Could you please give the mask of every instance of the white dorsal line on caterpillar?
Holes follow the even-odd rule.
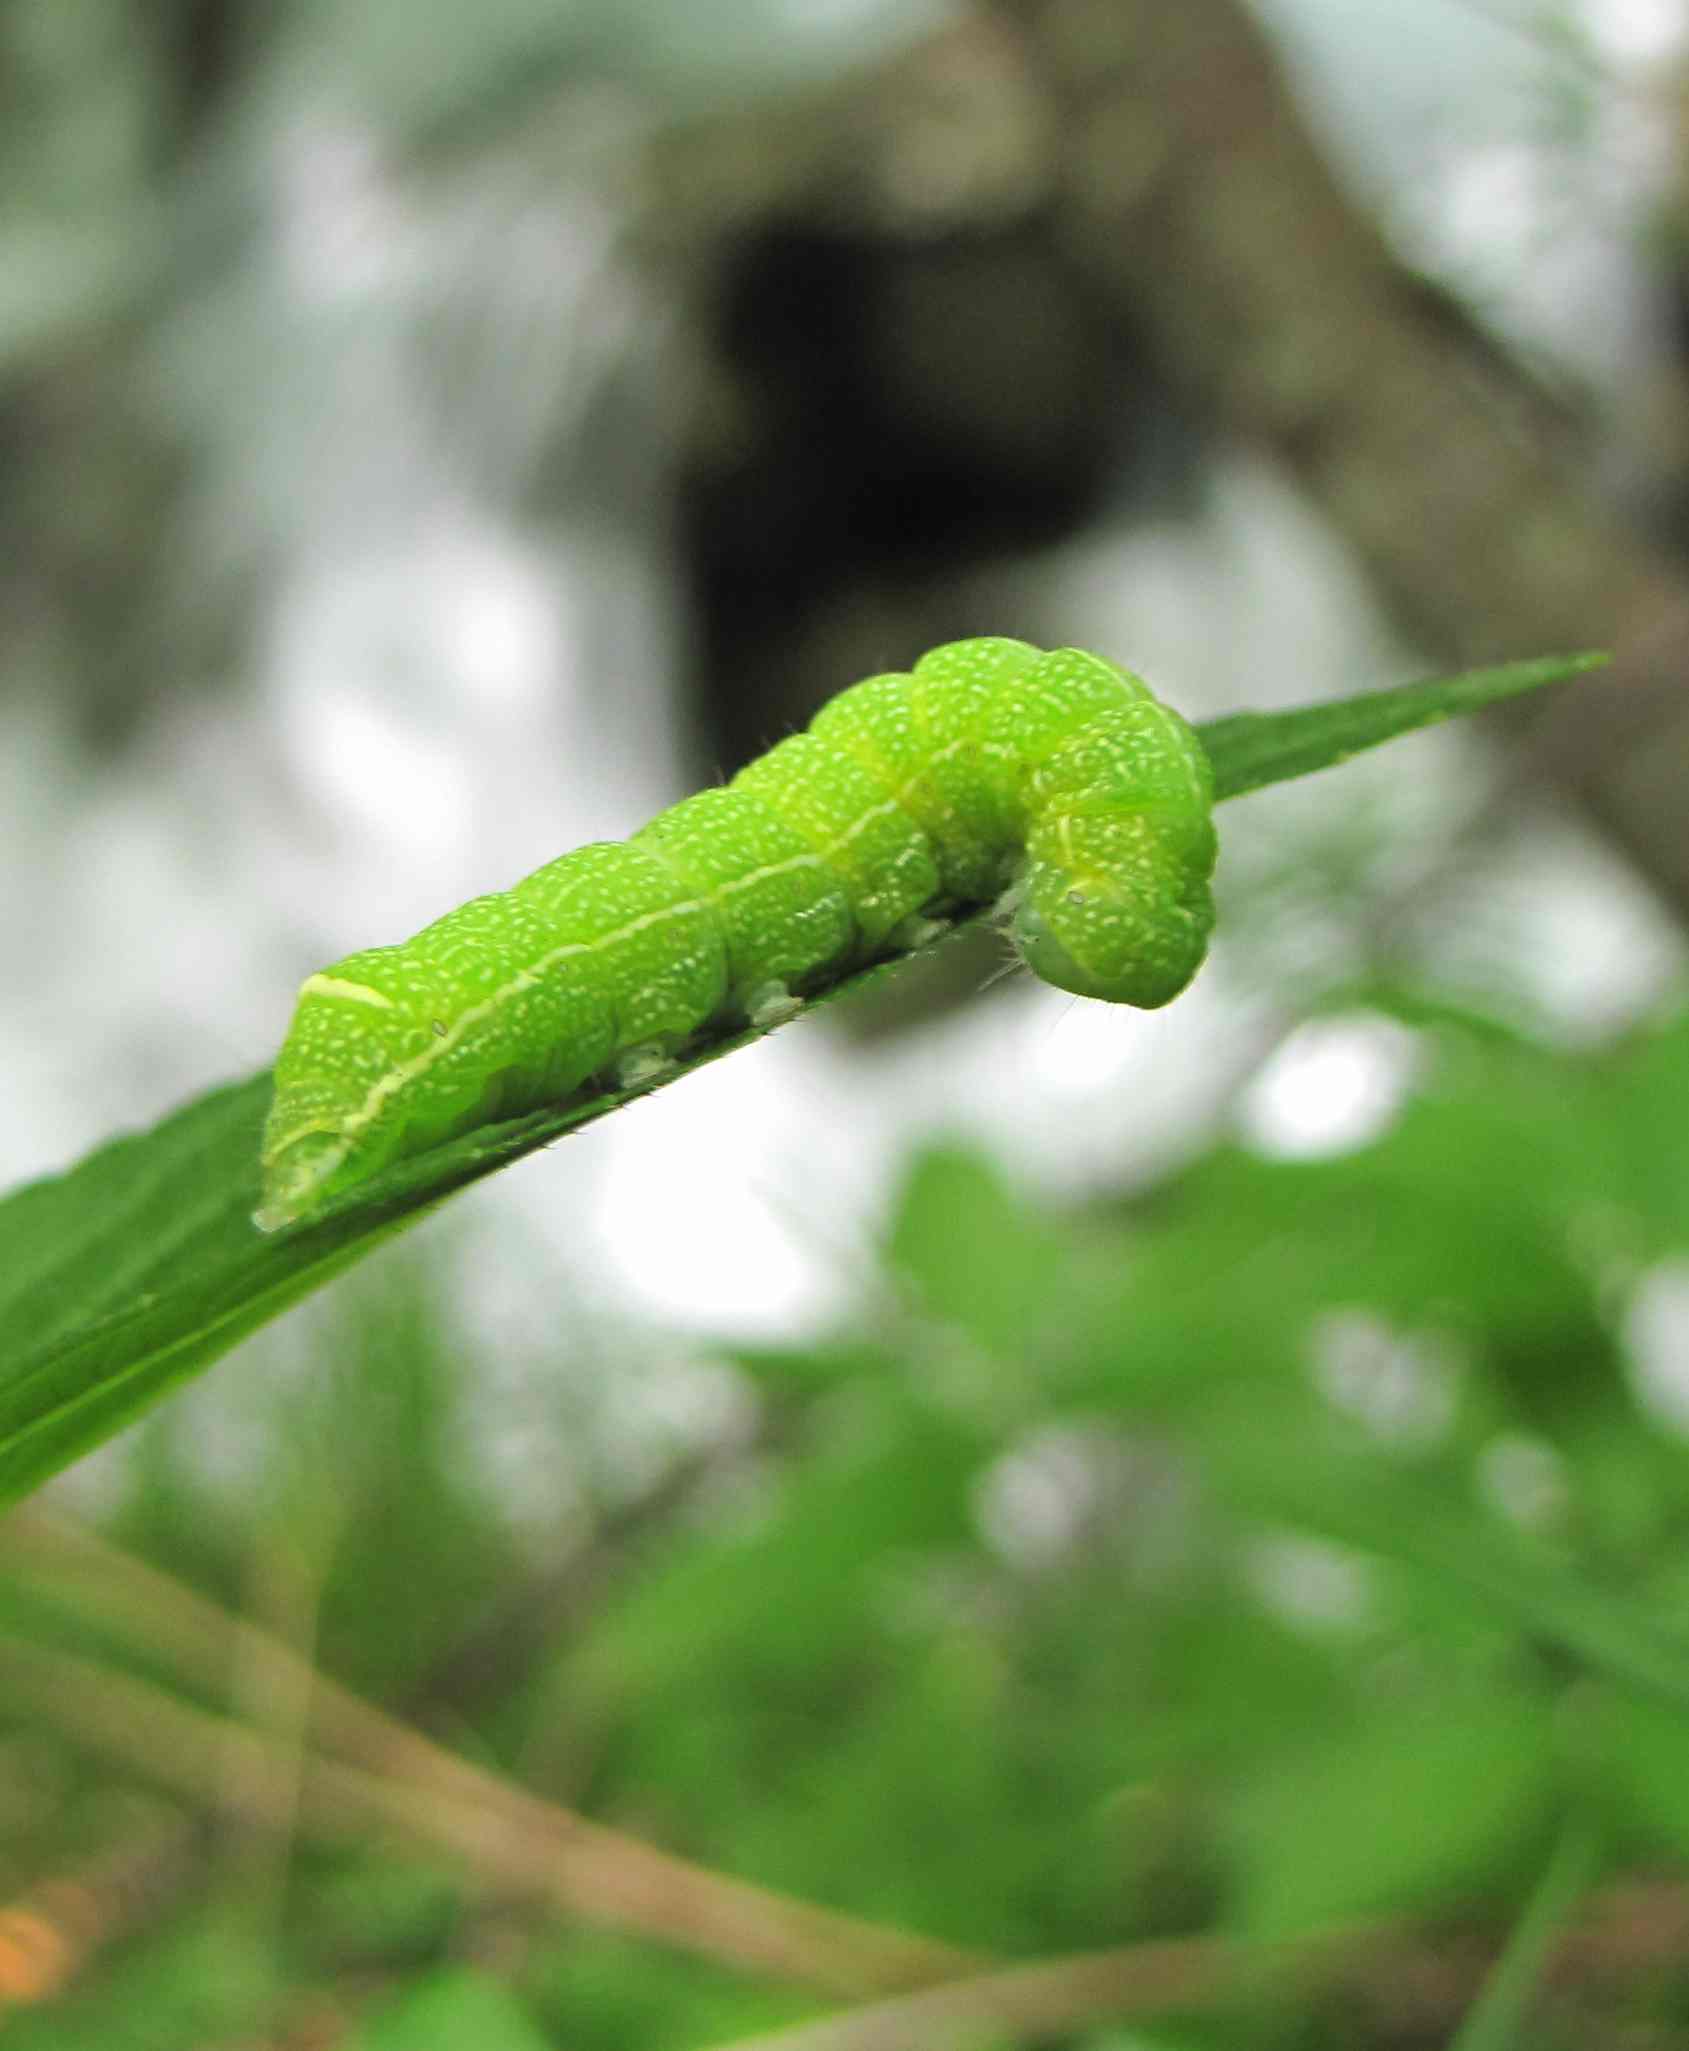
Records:
[[[312,993],[366,1004],[376,1008],[390,1010],[394,1008],[392,999],[366,985],[348,981],[325,973],[310,976],[301,987],[301,994]]]
[[[1191,731],[1136,678],[1098,657],[990,638],[934,650],[909,674],[876,677],[831,701],[808,733],[778,746],[719,791],[670,809],[627,844],[595,843],[427,929],[413,944],[364,952],[307,979],[276,1069],[276,1095],[264,1142],[264,1229],[294,1222],[396,1159],[488,1122],[566,1098],[596,1075],[617,1071],[624,1087],[662,1072],[705,1026],[774,1025],[850,967],[922,945],[964,910],[992,902],[1027,967],[1071,992],[1152,1007],[1169,1001],[1197,971],[1213,919],[1207,884],[1214,854],[1208,761]]]

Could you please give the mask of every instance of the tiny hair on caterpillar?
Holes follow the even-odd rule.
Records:
[[[262,1143],[262,1199],[254,1221],[267,1232],[299,1221],[395,1162],[481,1126],[559,1101],[601,1075],[627,1088],[659,1072],[701,1034],[776,1023],[850,969],[920,946],[946,917],[997,904],[1019,957],[1041,979],[1071,993],[1145,1008],[1169,1003],[1198,972],[1212,931],[1213,793],[1209,760],[1190,726],[1131,673],[1095,654],[984,637],[935,648],[906,673],[878,674],[839,693],[801,733],[780,742],[732,778],[668,808],[626,841],[590,843],[547,864],[506,891],[472,899],[403,943],[356,952],[306,979],[274,1071],[274,1096]]]

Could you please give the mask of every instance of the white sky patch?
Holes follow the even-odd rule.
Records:
[[[1632,1295],[1621,1329],[1633,1388],[1641,1407],[1659,1423],[1679,1435],[1689,1438],[1689,1259],[1681,1258],[1659,1264],[1643,1276]]]
[[[1135,1071],[1141,1075],[1147,1055],[1152,1058],[1157,1016],[1030,985],[1018,1034],[1024,1054],[1024,1066],[1034,1085],[1059,1099],[1088,1101],[1103,1092],[1129,1086]]]
[[[445,843],[460,845],[467,836],[471,803],[472,765],[453,758],[436,740],[375,695],[325,679],[318,690],[303,680],[289,719],[315,796],[330,816],[355,821],[359,835],[376,839],[398,860]]]
[[[287,588],[273,618],[271,650],[281,729],[299,781],[330,813],[377,837],[407,862],[444,849],[464,852],[473,831],[511,797],[503,778],[488,778],[488,756],[509,774],[513,749],[525,749],[532,775],[551,715],[546,696],[564,663],[558,598],[543,565],[488,523],[463,509],[411,535],[392,536],[382,551],[352,550],[341,565],[313,564]]]
[[[589,1220],[595,1260],[622,1296],[662,1323],[765,1340],[818,1328],[859,1294],[865,1252],[855,1235],[878,1177],[863,1181],[857,1149],[846,1140],[851,1090],[836,1061],[798,1022],[780,1037],[687,1077],[681,1085],[615,1116]]]
[[[1617,63],[1647,67],[1662,63],[1682,51],[1689,40],[1689,23],[1682,0],[1584,0],[1580,11],[1593,41],[1606,57]]]
[[[1656,108],[1665,66],[1683,43],[1682,0],[1452,0],[1343,0],[1253,0],[1268,21],[1309,115],[1350,184],[1378,210],[1386,230],[1414,263],[1447,281],[1492,327],[1615,393],[1656,352],[1647,284],[1635,256],[1666,167]]]
[[[1539,1027],[1570,1047],[1603,1042],[1670,995],[1688,959],[1679,928],[1632,869],[1576,822],[1547,815],[1534,818],[1487,849],[1463,879],[1462,916],[1440,921],[1427,935],[1427,954],[1437,979],[1516,1007],[1521,994],[1537,1009]],[[1592,694],[1591,718],[1600,718],[1599,702]],[[1588,686],[1594,695],[1603,687],[1597,678]]]
[[[720,99],[736,107],[750,94],[828,79],[844,68],[877,61],[894,49],[940,26],[953,10],[944,0],[740,0],[732,7],[702,8],[673,0],[626,0],[605,20],[617,20],[622,32],[617,57],[642,82],[674,95],[684,103]]]
[[[1244,1139],[1259,1152],[1275,1159],[1311,1159],[1351,1152],[1381,1137],[1391,1126],[1419,1072],[1423,1056],[1419,1036],[1401,1023],[1377,1013],[1354,1012],[1313,1021],[1290,1034],[1252,1081],[1242,1099],[1239,1115]]]
[[[276,142],[273,155],[277,257],[292,293],[323,308],[371,301],[390,291],[427,258],[423,226],[406,211],[387,177],[374,136],[366,127],[319,112],[299,118]]]
[[[795,37],[818,40],[841,36],[871,39],[885,33],[887,24],[895,24],[906,10],[885,0],[778,0],[775,11],[784,30]],[[937,5],[918,10],[934,23],[950,10]]]
[[[1079,999],[1022,976],[1016,1008],[975,1019],[968,1038],[910,1049],[903,1085],[914,1118],[916,1098],[961,1106],[986,1145],[1026,1165],[1042,1190],[1066,1196],[1141,1183],[1173,1166],[1213,1131],[1237,1076],[1253,1057],[1261,1033],[1252,1009],[1210,966],[1175,1004],[1154,1011]]]

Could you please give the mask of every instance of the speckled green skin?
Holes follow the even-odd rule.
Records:
[[[721,786],[670,807],[626,843],[593,843],[550,863],[506,892],[470,901],[403,944],[356,953],[307,981],[275,1069],[275,1096],[264,1139],[261,1227],[271,1230],[305,1216],[331,1196],[446,1138],[563,1097],[602,1071],[630,1080],[655,1072],[701,1029],[774,1021],[845,969],[919,941],[931,916],[1002,899],[1016,949],[1039,977],[1079,994],[1153,1008],[1178,995],[1201,965],[1214,918],[1208,886],[1215,855],[1208,759],[1187,725],[1125,670],[1076,649],[1044,653],[1013,639],[973,639],[933,650],[910,673],[876,676],[841,693],[811,723]]]

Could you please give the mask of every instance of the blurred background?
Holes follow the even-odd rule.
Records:
[[[0,1529],[0,2041],[21,2046],[787,2046],[813,2012],[1009,1960],[1188,1938],[1176,2016],[1137,1953],[1104,1998],[962,2039],[944,2016],[813,2039],[814,2051],[1039,2043],[1075,2051],[1407,2051],[1450,2043],[1519,1907],[1577,1875],[1582,1921],[1533,1986],[1533,2045],[1689,2046],[1689,1727],[1568,1648],[1568,1614],[1670,1638],[1689,1588],[1689,1011],[1689,12],[1672,0],[481,0],[10,1],[0,12],[0,858],[0,1175],[15,1185],[272,1057],[303,974],[647,816],[797,727],[845,683],[972,632],[1097,648],[1198,719],[1340,695],[1469,664],[1606,644],[1617,673],[1481,727],[1433,733],[1223,811],[1220,944],[1193,992],[1153,1017],[1067,1000],[971,937],[499,1177],[275,1327]],[[1237,1993],[1238,1944],[1399,1917],[1301,1984]]]

